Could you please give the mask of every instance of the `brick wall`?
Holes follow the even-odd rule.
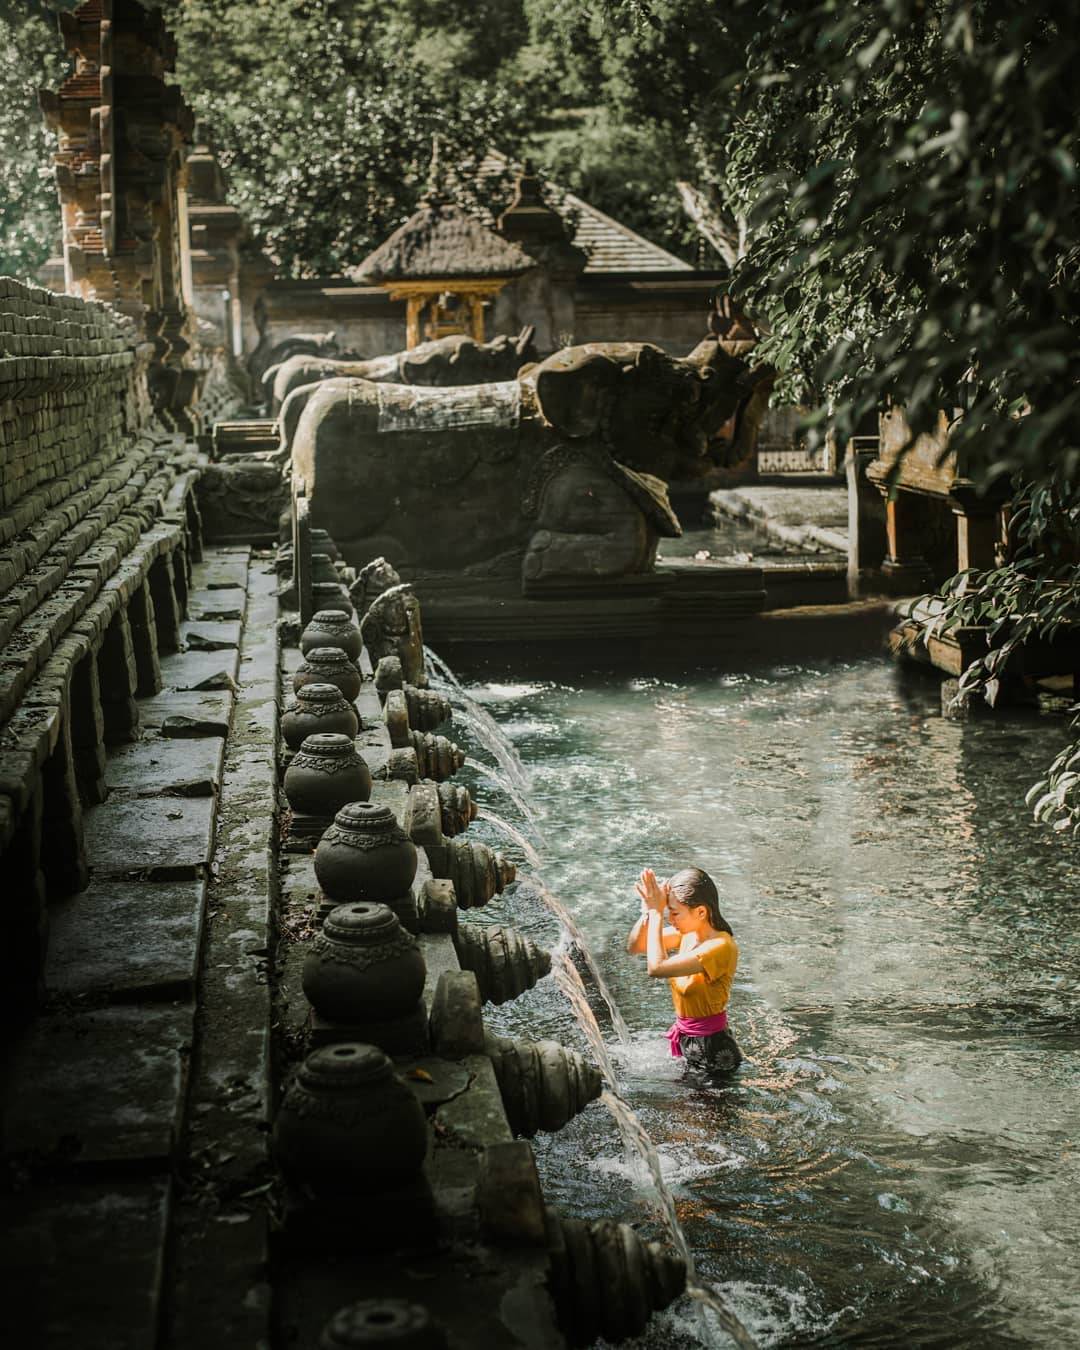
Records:
[[[134,324],[104,305],[30,286],[9,278],[0,278],[0,513],[0,539],[6,542],[26,526],[36,513],[21,523],[20,503],[89,462],[116,459],[127,442],[152,416],[144,377],[151,348],[138,345]]]

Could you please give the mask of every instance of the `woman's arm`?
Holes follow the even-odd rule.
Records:
[[[645,954],[646,950],[645,924],[651,903],[659,906],[661,913],[666,902],[666,885],[657,881],[651,869],[645,869],[640,875],[635,889],[642,902],[641,914],[632,927],[626,941],[626,950],[629,955]],[[668,949],[676,949],[680,940],[680,935],[677,930],[671,927],[664,927],[662,931],[663,946]]]
[[[703,968],[699,959],[692,955],[669,957],[665,955],[665,935],[662,926],[662,914],[658,909],[650,907],[646,920],[646,953],[648,975],[660,978],[669,978],[690,974],[701,973]]]

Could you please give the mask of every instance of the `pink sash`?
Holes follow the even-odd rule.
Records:
[[[672,1057],[681,1058],[683,1054],[680,1043],[680,1036],[705,1037],[728,1029],[728,1020],[726,1010],[704,1018],[685,1018],[678,1016],[667,1032]]]

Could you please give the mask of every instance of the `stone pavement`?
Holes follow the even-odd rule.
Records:
[[[787,545],[812,552],[833,552],[846,554],[848,549],[848,498],[846,486],[838,485],[832,477],[823,475],[821,485],[807,485],[804,477],[798,486],[749,485],[733,489],[718,489],[709,494],[709,507],[714,517],[729,517],[750,523]]]
[[[184,651],[161,660],[164,692],[139,701],[139,738],[111,749],[105,768],[106,799],[83,815],[91,880],[87,890],[51,907],[52,929],[46,973],[47,999],[41,1014],[10,1049],[0,1082],[0,1145],[9,1166],[0,1254],[11,1291],[0,1314],[0,1343],[77,1346],[82,1350],[141,1350],[157,1344],[173,1213],[185,1175],[189,1072],[196,1035],[196,996],[223,784],[228,781],[235,705],[245,710],[245,727],[269,719],[267,750],[260,751],[263,816],[272,821],[275,688],[273,584],[251,567],[261,605],[255,624],[259,641],[268,645],[269,706],[249,707],[245,691],[258,672],[239,667],[249,580],[249,549],[216,548],[192,572],[191,620],[182,629]],[[251,1088],[265,1121],[266,1071],[263,1050]],[[237,947],[236,961],[255,965],[249,937]]]

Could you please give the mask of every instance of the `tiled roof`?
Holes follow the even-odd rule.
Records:
[[[549,202],[561,215],[578,217],[572,243],[585,251],[588,257],[585,274],[628,272],[694,272],[693,267],[558,185],[547,182]],[[480,166],[480,176],[503,172],[518,167],[498,151],[490,150]]]

